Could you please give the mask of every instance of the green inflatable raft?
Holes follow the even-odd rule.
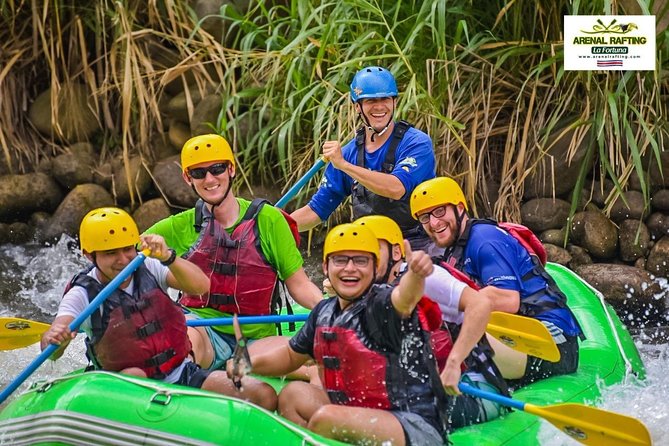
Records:
[[[74,374],[33,384],[31,388],[8,404],[0,413],[0,445],[175,445],[332,445],[341,443],[323,438],[297,426],[277,415],[246,402],[193,389],[106,372],[73,373]],[[547,379],[518,390],[512,395],[515,399],[539,405],[563,402],[592,403],[597,401],[602,387],[621,382],[629,372],[643,378],[643,365],[631,337],[616,315],[599,294],[571,271],[559,265],[549,264],[548,269],[564,292],[587,337],[582,343],[579,369],[576,374]],[[537,445],[541,418],[521,411],[515,411],[497,420],[457,430],[449,438],[456,445]],[[274,379],[269,381],[277,388],[282,387],[282,381]]]

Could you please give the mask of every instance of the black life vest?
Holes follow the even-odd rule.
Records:
[[[352,199],[353,215],[355,219],[368,215],[384,215],[395,221],[399,226],[405,238],[409,238],[410,235],[420,234],[424,232],[419,222],[412,217],[410,209],[408,192],[406,199],[396,200],[380,196],[365,188],[362,184],[355,182],[352,188]],[[394,170],[396,159],[396,150],[408,129],[412,127],[408,122],[400,121],[394,124],[389,146],[382,167],[381,172],[389,174]],[[357,129],[355,141],[357,153],[356,165],[365,168],[365,127]]]
[[[446,431],[447,398],[441,383],[427,332],[422,328],[417,312],[403,322],[405,335],[412,338],[408,341],[414,348],[398,351],[378,345],[368,333],[382,333],[385,328],[376,326],[373,320],[366,317],[366,300],[379,293],[391,294],[392,287],[385,285],[374,285],[366,296],[352,303],[343,311],[337,314],[339,304],[337,299],[331,299],[321,307],[316,319],[316,328],[314,342],[314,357],[321,366],[321,381],[332,403],[379,409],[409,411],[422,416],[442,432]]]

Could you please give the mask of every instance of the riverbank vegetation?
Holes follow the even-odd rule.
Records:
[[[638,183],[647,203],[651,195],[653,169],[662,162],[667,132],[667,32],[659,32],[656,72],[612,71],[563,71],[563,15],[638,14],[656,13],[661,23],[667,12],[666,2],[622,1],[401,1],[372,0],[227,2],[222,0],[181,2],[100,0],[93,2],[32,0],[28,2],[0,0],[3,25],[0,31],[0,142],[2,163],[8,173],[30,172],[45,159],[66,151],[72,143],[91,140],[102,162],[120,155],[126,164],[138,153],[148,165],[157,158],[157,135],[170,134],[178,142],[176,124],[165,112],[168,102],[181,94],[192,126],[186,132],[218,131],[232,141],[247,183],[289,187],[317,159],[323,140],[350,138],[357,122],[348,98],[348,85],[356,69],[373,63],[390,67],[400,86],[399,115],[432,135],[439,164],[438,173],[457,177],[480,213],[517,220],[523,196],[568,196],[574,213],[580,201],[569,192],[600,189],[609,179],[615,186],[606,199],[609,208],[631,180]],[[205,127],[194,128],[193,119],[200,98],[215,96]],[[52,127],[38,126],[36,113],[47,110]],[[573,181],[565,181],[564,172],[576,165]]]

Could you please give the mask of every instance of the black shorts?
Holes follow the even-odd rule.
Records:
[[[557,345],[560,355],[560,361],[554,363],[532,356],[528,356],[525,374],[522,378],[515,380],[506,380],[510,387],[516,388],[524,386],[536,381],[552,376],[568,374],[576,372],[579,360],[579,352],[578,337],[565,335],[566,341]]]
[[[193,362],[187,362],[184,367],[178,381],[174,383],[176,384],[196,388],[201,388],[202,385],[211,372],[212,371],[203,369]]]

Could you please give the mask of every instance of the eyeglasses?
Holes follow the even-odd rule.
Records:
[[[224,173],[228,169],[229,165],[228,163],[217,163],[211,165],[207,167],[201,167],[190,169],[189,168],[188,173],[191,178],[200,180],[205,178],[208,171],[214,176],[218,176]]]
[[[349,261],[353,261],[354,266],[359,267],[367,267],[372,257],[362,255],[352,256],[338,255],[334,255],[329,257],[333,265],[337,267],[344,267],[348,265]]]
[[[430,217],[433,216],[436,218],[440,218],[444,216],[448,207],[444,205],[445,206],[440,206],[427,213],[424,213],[418,216],[418,221],[422,224],[428,224],[430,221]]]

